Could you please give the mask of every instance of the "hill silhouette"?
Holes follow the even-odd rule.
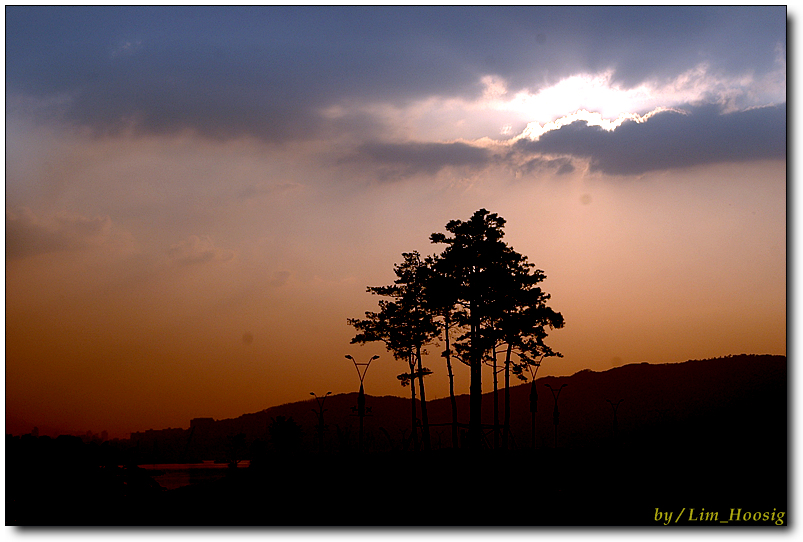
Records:
[[[231,469],[224,478],[167,491],[155,490],[136,468],[127,469],[103,486],[119,488],[120,479],[139,491],[116,491],[112,497],[81,483],[85,497],[88,491],[94,499],[64,500],[51,511],[32,505],[37,495],[47,491],[48,477],[39,475],[37,490],[19,491],[20,481],[9,477],[7,515],[14,524],[259,525],[569,525],[660,525],[666,511],[685,515],[681,525],[696,525],[692,510],[718,513],[716,525],[744,525],[744,518],[733,519],[731,511],[771,513],[786,511],[788,456],[786,357],[745,355],[672,364],[633,364],[601,372],[585,370],[571,376],[538,378],[539,396],[536,449],[531,449],[528,383],[511,389],[511,450],[452,450],[449,429],[450,411],[448,398],[429,401],[433,452],[410,452],[410,400],[396,397],[367,397],[372,416],[365,418],[367,453],[357,453],[356,392],[326,398],[324,452],[317,451],[315,399],[284,405],[226,420],[195,419],[191,428],[146,432],[133,439],[117,459],[129,465],[150,458],[214,459],[203,454],[231,455],[232,436],[241,435],[240,458],[251,458],[250,468]],[[296,446],[283,447],[271,440],[271,423],[292,418],[303,432]],[[561,388],[557,449],[553,421],[554,399],[546,385]],[[16,465],[22,449],[7,437],[7,464]],[[484,424],[493,421],[491,394],[484,394]],[[467,420],[468,396],[457,397],[461,423]],[[482,494],[481,506],[470,507],[464,495]],[[616,435],[611,403],[619,402]],[[80,502],[95,503],[90,517]]]
[[[618,444],[623,447],[639,447],[648,442],[665,446],[684,446],[700,439],[717,441],[738,439],[740,447],[759,445],[786,446],[786,360],[785,356],[742,355],[665,364],[633,364],[598,372],[586,370],[564,377],[542,377],[537,380],[538,401],[536,449],[554,448],[553,397],[546,384],[558,389],[565,384],[559,400],[560,421],[558,435],[560,448],[597,447],[610,445],[613,435],[613,403],[621,402],[617,410]],[[224,459],[220,445],[229,436],[244,432],[247,444],[260,440],[269,441],[268,428],[272,420],[280,416],[291,418],[302,428],[303,449],[318,450],[316,402],[311,398],[228,419],[206,422],[197,427],[187,447],[190,430],[173,429],[132,435],[132,440],[140,440],[142,449],[151,450],[154,440],[165,455],[157,462],[179,461],[184,452],[201,459]],[[403,451],[409,444],[411,429],[410,398],[367,395],[367,404],[372,410],[364,421],[368,451]],[[359,421],[352,410],[358,401],[355,392],[330,396],[324,402],[324,450],[331,452],[355,450]],[[529,403],[530,383],[510,387],[512,448],[531,448],[531,436]],[[450,431],[451,411],[448,397],[428,401],[433,448],[451,448]],[[493,421],[493,400],[491,391],[483,395],[483,423],[490,426]],[[458,395],[457,400],[460,423],[468,422],[468,395]],[[503,404],[503,392],[500,388],[500,411]],[[169,455],[172,448],[181,453]]]

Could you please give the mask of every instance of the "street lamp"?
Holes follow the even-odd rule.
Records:
[[[559,418],[558,401],[559,395],[563,388],[567,386],[567,384],[563,384],[558,388],[557,392],[547,383],[544,385],[549,388],[552,393],[554,400],[553,422],[555,429],[555,449],[557,449],[558,437],[558,428]]]
[[[350,355],[345,355],[345,357],[353,362],[358,374],[360,381],[360,386],[359,390],[356,410],[359,417],[359,439],[358,444],[360,453],[363,449],[364,419],[366,413],[364,387],[363,382],[368,369],[372,361],[379,358],[379,356],[375,355],[370,358],[368,362],[359,363]]]
[[[327,411],[323,408],[326,398],[333,392],[329,391],[324,396],[319,398],[313,391],[309,393],[314,396],[318,405],[318,410],[316,411],[313,407],[313,412],[315,412],[318,418],[318,428],[317,426],[319,437],[319,452],[323,453],[323,435],[325,428],[323,412]]]

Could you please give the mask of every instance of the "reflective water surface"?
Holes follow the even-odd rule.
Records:
[[[145,470],[159,471],[159,474],[154,474],[153,479],[163,487],[168,490],[196,483],[218,479],[224,477],[229,467],[227,463],[216,463],[211,460],[199,463],[171,464],[143,464],[138,466]],[[249,460],[239,461],[238,469],[248,468],[250,464]]]

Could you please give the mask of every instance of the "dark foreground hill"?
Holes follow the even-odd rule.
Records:
[[[36,488],[17,478],[7,483],[7,522],[14,524],[274,525],[523,525],[544,526],[621,525],[768,526],[786,525],[788,454],[786,357],[778,356],[738,356],[663,365],[631,365],[603,372],[582,371],[570,377],[539,378],[536,450],[532,450],[528,383],[511,389],[511,450],[451,450],[449,426],[434,426],[432,453],[411,452],[409,399],[368,397],[373,416],[366,418],[367,454],[355,450],[357,423],[351,412],[355,394],[328,398],[323,453],[319,452],[314,439],[314,401],[286,405],[232,420],[210,421],[184,433],[183,451],[214,449],[215,435],[243,434],[250,443],[251,468],[234,469],[222,479],[163,492],[149,484],[146,476],[135,469],[105,473],[85,462],[86,476],[38,476]],[[306,437],[294,447],[281,449],[269,441],[268,424],[280,416],[297,420]],[[449,421],[449,398],[428,403],[432,424]],[[554,400],[545,383],[556,389],[565,384],[559,400],[560,416],[555,447]],[[484,424],[493,423],[492,396],[484,397]],[[7,438],[7,472],[18,456]],[[459,400],[460,421],[467,421],[467,396]],[[612,405],[620,401],[614,433]],[[139,453],[150,448],[141,442]]]

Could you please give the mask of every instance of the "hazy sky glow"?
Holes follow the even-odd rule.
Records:
[[[506,240],[547,274],[544,286],[567,326],[550,334],[549,344],[566,357],[545,363],[539,375],[558,375],[645,361],[659,363],[743,353],[786,354],[786,11],[784,7],[514,7],[282,7],[6,7],[6,432],[28,432],[34,426],[109,432],[116,436],[151,428],[186,427],[192,417],[226,418],[323,393],[355,391],[359,384],[347,352],[359,360],[379,353],[364,382],[369,395],[406,395],[395,377],[405,368],[380,346],[353,346],[346,321],[378,306],[365,287],[389,284],[403,251],[437,252],[428,235],[483,207],[507,219]],[[433,346],[427,397],[448,395],[447,371]],[[458,366],[457,391],[468,393],[468,367]]]

